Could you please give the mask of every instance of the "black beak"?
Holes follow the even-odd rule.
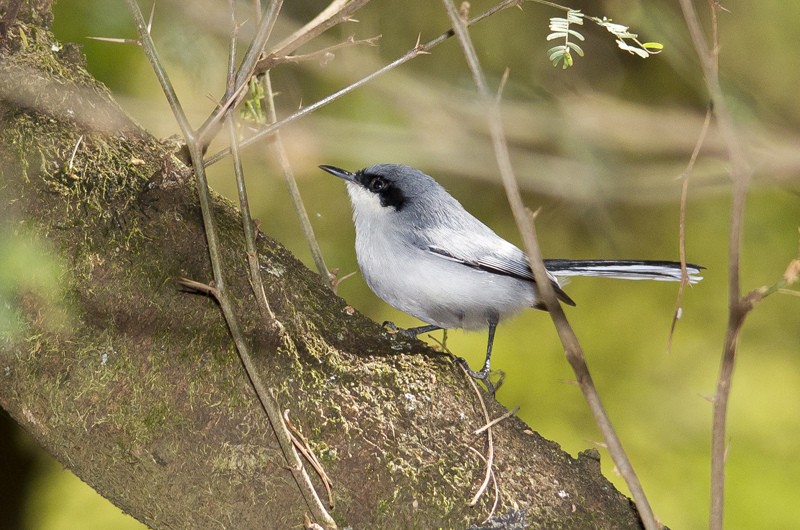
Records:
[[[356,178],[355,174],[349,171],[332,166],[328,165],[320,165],[319,168],[335,176],[350,182],[356,182]]]

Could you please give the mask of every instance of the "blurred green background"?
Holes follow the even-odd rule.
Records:
[[[645,40],[664,43],[664,53],[644,60],[619,50],[610,35],[589,23],[583,27],[585,56],[566,72],[548,63],[548,18],[564,13],[533,3],[499,13],[473,29],[472,34],[488,76],[496,87],[506,67],[510,69],[503,110],[513,161],[530,208],[543,208],[536,221],[542,248],[547,257],[678,259],[679,178],[697,141],[707,102],[702,79],[677,3],[670,0],[573,2],[569,6],[628,25]],[[671,352],[666,350],[677,285],[578,278],[566,289],[579,306],[566,311],[584,347],[598,388],[658,517],[672,528],[701,528],[707,525],[711,409],[727,317],[727,242],[731,200],[724,148],[713,126],[691,179],[687,218],[688,259],[706,266],[705,281],[687,290]],[[519,241],[500,182],[485,121],[459,47],[452,40],[282,130],[283,139],[328,265],[344,274],[356,270],[350,207],[342,183],[315,168],[324,163],[355,169],[377,162],[403,162],[430,172],[473,213],[514,243]],[[798,252],[800,217],[800,112],[796,91],[800,76],[794,43],[800,3],[766,0],[757,3],[728,2],[720,15],[721,75],[756,177],[747,202],[742,262],[742,286],[746,290],[775,283]],[[777,293],[758,307],[745,324],[730,405],[726,501],[726,528],[794,528],[800,520],[800,462],[796,457],[800,420],[800,299]],[[531,311],[499,327],[492,366],[509,374],[496,397],[540,433],[574,454],[601,441],[546,313]],[[306,54],[355,35],[357,39],[383,35],[377,47],[345,47],[326,59],[279,67],[272,73],[281,117],[366,75],[449,26],[440,2],[394,2],[374,0],[351,21],[300,50]],[[179,133],[142,52],[135,46],[87,40],[88,36],[136,38],[123,2],[63,0],[55,5],[55,34],[63,41],[83,44],[91,73],[110,87],[120,104],[140,123],[158,137]],[[223,91],[228,32],[228,2],[161,0],[156,6],[153,35],[191,120],[199,126]],[[4,488],[24,496],[23,528],[41,529],[141,527],[41,452],[3,415]],[[245,159],[251,203],[263,229],[314,267],[279,170],[267,143],[248,148]],[[342,284],[338,293],[376,321],[392,320],[405,327],[420,324],[376,299],[358,275]],[[325,1],[294,0],[286,3],[274,39],[285,37],[327,5]],[[447,346],[477,366],[483,357],[486,334],[451,331]],[[212,184],[218,192],[236,197],[228,162],[212,165]],[[253,31],[252,1],[238,3],[242,43]],[[626,492],[603,448],[603,472]],[[475,14],[493,4],[475,0],[470,7]]]

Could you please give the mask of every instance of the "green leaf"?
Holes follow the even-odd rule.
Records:
[[[580,56],[584,56],[584,53],[582,49],[576,44],[572,42],[567,42],[566,45],[567,46],[576,52]]]
[[[582,41],[585,40],[584,36],[578,32],[574,30],[568,29],[566,32]]]
[[[642,44],[642,46],[653,53],[657,53],[663,50],[664,46],[662,43],[656,42],[646,42]]]
[[[557,46],[559,47],[551,48],[548,52],[550,61],[556,63],[562,58],[565,52],[563,46]]]
[[[573,60],[572,56],[568,50],[565,50],[564,57],[564,63],[563,61],[562,69],[567,69],[567,68],[572,66],[573,64]]]

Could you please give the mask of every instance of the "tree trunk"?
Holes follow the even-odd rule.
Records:
[[[33,249],[25,274],[0,287],[8,323],[2,327],[0,404],[52,455],[115,504],[152,528],[299,528],[308,510],[237,356],[216,302],[181,288],[176,280],[183,277],[209,283],[211,272],[191,170],[176,156],[177,145],[156,140],[125,116],[104,88],[85,71],[79,51],[69,45],[60,50],[49,30],[49,2],[0,1],[0,54],[0,194],[5,247]],[[473,434],[485,422],[478,396],[453,360],[416,342],[390,336],[330,292],[319,278],[271,238],[259,236],[258,245],[269,302],[286,331],[284,339],[264,330],[249,285],[239,214],[226,200],[217,196],[213,209],[220,229],[228,285],[263,377],[332,478],[333,516],[339,525],[357,528],[463,528],[484,521],[499,495],[493,528],[638,528],[640,523],[630,502],[602,477],[596,452],[574,459],[512,417],[493,427],[495,493],[492,484],[474,508],[467,505],[485,477],[486,434]],[[56,271],[58,281],[50,288],[35,279],[41,270]],[[491,418],[505,411],[485,395]],[[320,481],[314,478],[321,497],[328,502]]]

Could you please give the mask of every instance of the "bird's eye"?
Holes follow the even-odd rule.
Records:
[[[379,177],[374,177],[369,183],[368,187],[370,191],[376,193],[381,191],[386,188],[387,182],[383,178]]]

